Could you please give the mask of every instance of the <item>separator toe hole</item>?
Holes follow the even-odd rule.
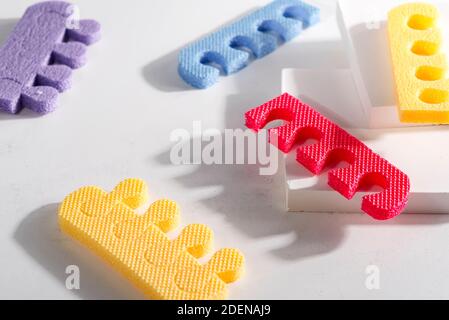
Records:
[[[429,56],[433,55],[437,53],[439,49],[439,45],[436,43],[428,41],[421,40],[417,40],[413,45],[411,49],[412,52],[417,55],[424,56]]]
[[[427,30],[433,28],[435,24],[435,19],[424,15],[419,14],[415,14],[410,17],[408,21],[408,26],[413,29],[416,30]]]
[[[449,92],[445,90],[435,89],[431,88],[427,88],[423,90],[422,89],[419,99],[424,102],[428,104],[440,104],[449,101]]]
[[[415,74],[418,79],[426,81],[434,81],[442,79],[445,75],[445,69],[439,67],[429,66],[421,66],[416,70]]]

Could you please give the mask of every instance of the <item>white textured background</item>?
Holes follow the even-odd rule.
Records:
[[[88,66],[75,72],[73,88],[62,96],[59,108],[53,114],[37,119],[29,111],[17,116],[0,114],[0,298],[59,298],[141,298],[140,294],[116,273],[82,247],[60,234],[56,224],[57,205],[70,192],[83,185],[94,184],[109,190],[124,177],[141,177],[149,183],[153,199],[168,196],[181,204],[183,223],[207,223],[216,233],[216,247],[233,246],[240,248],[246,255],[247,271],[245,278],[230,287],[230,299],[362,298],[449,298],[448,264],[449,216],[404,215],[387,222],[376,222],[364,215],[326,214],[287,214],[282,211],[283,191],[278,177],[260,177],[256,166],[172,166],[169,160],[170,132],[178,128],[191,129],[193,120],[201,120],[206,128],[243,128],[243,112],[281,93],[281,68],[311,68],[346,67],[347,63],[335,21],[332,19],[311,29],[270,56],[205,91],[190,90],[176,75],[177,52],[180,47],[242,14],[265,4],[264,0],[219,1],[203,0],[138,0],[120,1],[78,0],[82,18],[96,18],[103,24],[103,40],[90,48]],[[3,0],[0,5],[0,41],[4,40],[31,1],[21,0]],[[65,288],[65,266],[75,264],[81,268],[81,290],[72,292]],[[372,263],[380,268],[380,290],[368,291],[365,286],[365,268]]]

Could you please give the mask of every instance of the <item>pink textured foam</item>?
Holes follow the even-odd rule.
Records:
[[[297,150],[297,161],[315,174],[319,174],[326,166],[344,161],[349,163],[347,167],[334,169],[328,171],[328,185],[350,200],[357,191],[368,186],[377,185],[383,188],[382,192],[369,194],[363,197],[361,209],[374,218],[380,220],[390,219],[400,214],[406,206],[410,189],[410,183],[407,175],[374,152],[363,143],[307,105],[291,95],[286,93],[260,106],[249,111],[245,114],[247,127],[256,131],[260,130],[270,122],[276,120],[283,120],[287,124],[269,130],[270,137],[273,136],[277,137],[277,146],[281,151],[288,153],[296,143],[304,142],[308,139],[314,139],[319,141],[311,145],[300,146]]]

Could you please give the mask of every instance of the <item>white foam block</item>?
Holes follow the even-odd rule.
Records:
[[[395,87],[393,75],[387,29],[387,17],[390,10],[399,5],[411,1],[401,0],[381,0],[371,1],[349,0],[340,0],[337,11],[337,20],[349,58],[350,66],[358,93],[360,97],[362,111],[365,113],[368,122],[366,127],[377,128],[416,126],[416,124],[401,123],[398,117],[395,94]],[[439,26],[443,34],[444,39],[449,39],[449,2],[426,0],[421,2],[428,2],[438,7],[440,12]],[[445,41],[444,46],[445,53],[449,54],[448,45],[449,41]]]
[[[362,117],[360,110],[360,100],[350,70],[323,70],[319,71],[296,69],[284,69],[283,74],[283,92],[287,92],[298,97],[363,141],[374,151],[402,170],[409,176],[411,183],[411,192],[406,212],[415,213],[449,213],[449,126],[437,126],[383,129],[359,129],[351,128],[347,124],[356,121]],[[365,193],[359,191],[353,199],[348,200],[327,185],[327,172],[316,177],[295,161],[296,152],[292,150],[287,156],[282,158],[281,168],[285,168],[286,203],[289,211],[320,212],[360,212],[361,198]]]

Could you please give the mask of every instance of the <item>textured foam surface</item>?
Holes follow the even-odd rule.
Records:
[[[100,39],[100,25],[92,20],[72,20],[77,8],[67,2],[51,1],[36,4],[29,7],[10,35],[6,42],[0,49],[0,109],[9,113],[17,113],[23,108],[28,108],[38,113],[43,114],[53,111],[56,105],[58,94],[69,88],[72,69],[78,68],[84,65],[86,61],[86,47]]]
[[[128,179],[118,184],[110,194],[95,186],[81,188],[65,198],[59,209],[59,223],[62,230],[98,254],[131,281],[149,297],[156,299],[224,299],[227,295],[227,283],[235,281],[241,276],[244,268],[244,257],[237,249],[223,249],[216,252],[208,262],[203,265],[196,260],[211,251],[213,243],[213,233],[207,226],[200,224],[192,224],[184,228],[176,239],[172,240],[165,234],[177,227],[180,218],[178,204],[169,200],[161,200],[153,202],[144,215],[137,215],[134,210],[148,202],[148,190],[144,181],[137,179]]]
[[[247,65],[251,54],[241,49],[245,48],[251,52],[255,58],[261,58],[275,50],[278,46],[278,39],[274,34],[278,34],[283,41],[288,41],[295,37],[304,29],[315,24],[319,21],[319,9],[297,0],[277,0],[236,22],[227,26],[184,48],[180,53],[178,71],[183,80],[192,86],[198,88],[206,88],[217,82],[220,74],[219,69],[210,64],[220,65],[225,75],[237,72]]]
[[[343,162],[349,163],[346,167],[330,170],[328,174],[328,185],[350,200],[357,191],[371,185],[378,185],[385,189],[381,192],[367,195],[362,198],[362,210],[374,218],[381,220],[390,219],[401,213],[407,203],[410,186],[409,178],[403,172],[375,153],[359,140],[341,128],[324,117],[309,106],[289,94],[286,93],[260,106],[249,111],[245,114],[247,127],[256,131],[261,129],[273,120],[285,120],[287,124],[270,130],[270,136],[274,134],[278,138],[277,145],[280,150],[287,153],[294,147],[295,143],[302,143],[309,139],[318,140],[313,144],[298,147],[296,160],[314,174],[318,174],[328,166]]]
[[[437,25],[439,13],[437,8],[432,5],[423,3],[413,3],[399,6],[390,11],[388,18],[388,31],[397,95],[400,120],[404,122],[445,124],[449,123],[449,81],[446,77],[447,65],[445,54],[440,50],[442,46],[442,34]]]

